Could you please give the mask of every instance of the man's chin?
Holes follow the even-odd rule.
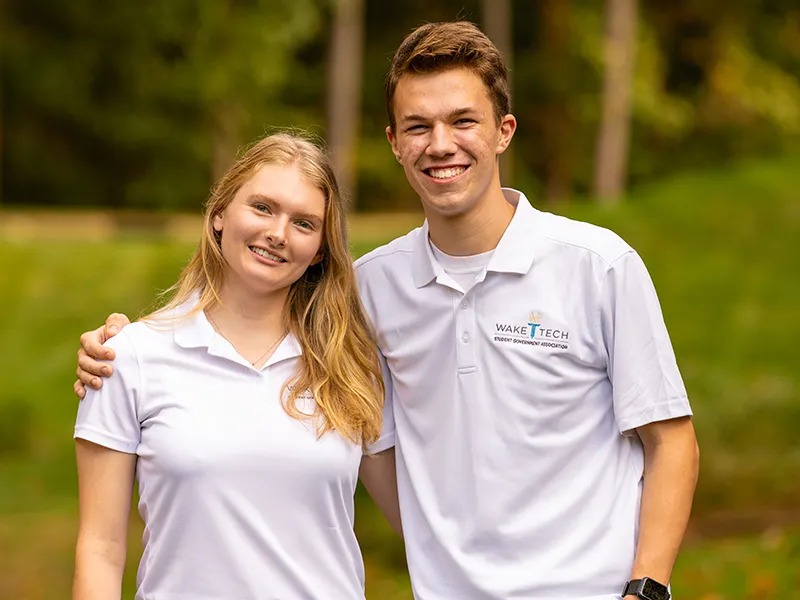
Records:
[[[471,204],[467,200],[462,194],[453,195],[445,197],[439,196],[431,198],[431,197],[422,199],[423,210],[427,218],[456,218],[468,212]]]

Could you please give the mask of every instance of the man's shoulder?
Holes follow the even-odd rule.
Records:
[[[541,229],[543,238],[556,246],[574,248],[595,255],[608,265],[621,256],[633,251],[632,247],[622,238],[612,230],[590,223],[550,213],[542,213],[544,217],[544,225]]]
[[[354,262],[354,267],[357,273],[361,274],[373,268],[383,268],[397,264],[401,264],[410,257],[413,251],[415,244],[422,233],[422,227],[418,227],[408,233],[393,240],[388,243],[378,247],[363,255]]]

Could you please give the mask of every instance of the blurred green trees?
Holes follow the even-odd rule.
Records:
[[[385,111],[381,84],[393,52],[405,34],[422,22],[465,18],[486,25],[482,0],[365,0],[361,8],[365,25],[363,67],[329,61],[336,0],[221,0],[133,3],[120,1],[5,0],[2,30],[2,203],[6,205],[52,205],[195,209],[206,195],[209,186],[241,146],[275,125],[307,127],[324,136],[331,88],[358,70],[363,76],[359,147],[355,150],[360,210],[408,209],[418,205],[384,141]],[[686,167],[723,163],[734,157],[782,150],[800,137],[800,8],[795,0],[649,0],[640,4],[632,95],[632,137],[627,179],[634,185]],[[515,113],[520,121],[508,183],[524,188],[527,194],[560,201],[588,193],[592,185],[597,134],[602,103],[604,4],[593,0],[545,0],[510,3]]]
[[[85,1],[13,0],[6,7],[3,117],[4,125],[3,182],[5,203],[19,204],[104,205],[115,207],[197,207],[213,178],[226,168],[241,143],[255,136],[266,124],[290,121],[293,116],[287,103],[278,99],[292,70],[293,52],[320,29],[319,9],[312,0],[295,0],[291,2],[216,0],[197,2],[186,0],[145,3]]]

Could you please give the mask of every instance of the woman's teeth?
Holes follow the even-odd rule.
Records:
[[[286,262],[284,259],[271,253],[264,249],[256,247],[250,247],[251,250],[257,254],[275,261],[280,262]]]

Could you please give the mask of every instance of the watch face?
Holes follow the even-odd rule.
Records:
[[[668,600],[669,596],[666,586],[663,585],[649,578],[644,578],[642,582],[640,597],[646,600]]]

